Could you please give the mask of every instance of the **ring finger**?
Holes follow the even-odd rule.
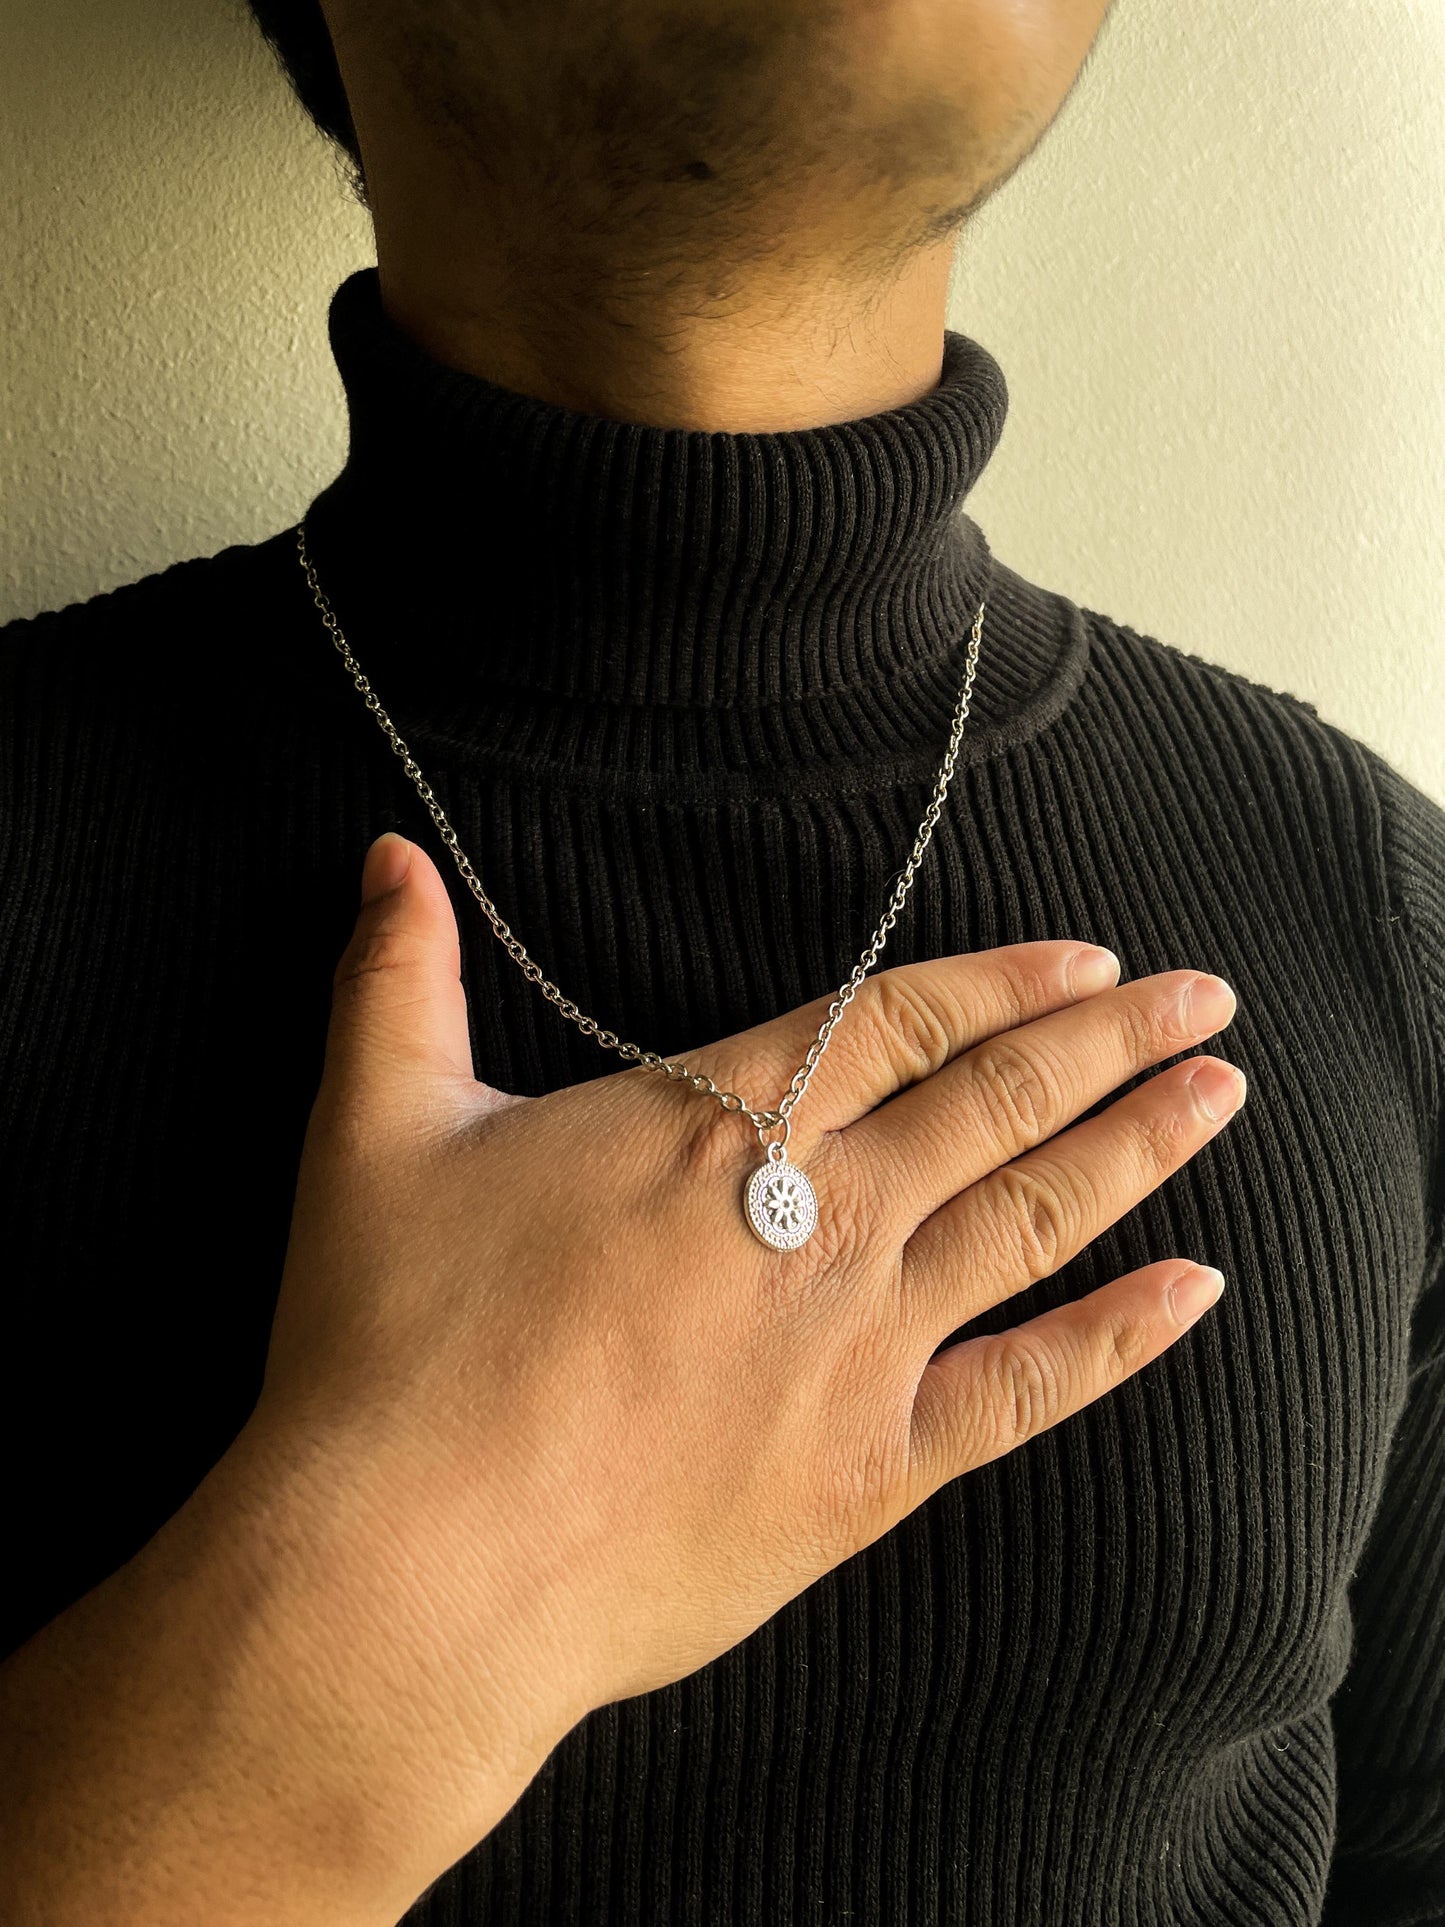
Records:
[[[1244,1073],[1215,1057],[1200,1057],[1161,1072],[1092,1117],[1000,1168],[951,1199],[921,1224],[903,1248],[902,1301],[936,1343],[987,1308],[1054,1273],[1176,1171],[1223,1128],[1245,1099]]]

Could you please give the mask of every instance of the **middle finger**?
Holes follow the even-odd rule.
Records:
[[[1234,1015],[1234,994],[1220,979],[1185,969],[1139,979],[987,1038],[845,1129],[848,1160],[861,1165],[870,1195],[879,1201],[890,1232],[905,1237],[952,1196],[1054,1134],[1132,1075],[1226,1027]]]

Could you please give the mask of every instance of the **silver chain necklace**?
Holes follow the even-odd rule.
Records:
[[[940,774],[905,868],[875,933],[831,1005],[820,1029],[776,1110],[753,1110],[736,1093],[721,1091],[707,1074],[622,1040],[587,1016],[546,977],[499,914],[457,842],[454,830],[352,654],[306,552],[304,516],[297,528],[299,558],[322,618],[358,689],[400,758],[467,884],[511,958],[563,1015],[603,1046],[717,1099],[726,1111],[744,1114],[755,1127],[766,1159],[749,1176],[743,1191],[744,1216],[759,1240],[777,1251],[795,1250],[811,1236],[818,1222],[817,1196],[806,1173],[786,1158],[792,1113],[841,1016],[875,962],[907,896],[947,794],[968,709],[978,655],[986,599],[980,605],[972,629],[965,676]],[[766,1133],[781,1124],[782,1137],[769,1141]]]

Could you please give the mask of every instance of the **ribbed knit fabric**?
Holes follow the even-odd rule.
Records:
[[[1227,978],[1239,1013],[1216,1047],[1250,1078],[1237,1120],[1060,1272],[967,1328],[996,1331],[1146,1263],[1177,1255],[1220,1265],[1226,1295],[1182,1340],[1104,1399],[942,1492],[715,1662],[667,1690],[599,1708],[568,1735],[499,1826],[410,1910],[412,1927],[1263,1927],[1394,1927],[1445,1920],[1445,811],[1312,708],[1031,584],[996,558],[963,504],[1003,431],[1004,376],[980,344],[950,332],[938,388],[913,404],[857,422],[772,434],[707,434],[587,418],[440,366],[388,322],[370,269],[336,290],[330,335],[351,411],[351,458],[309,512],[315,561],[349,640],[507,920],[566,994],[622,1036],[676,1055],[837,988],[874,928],[933,787],[978,602],[987,598],[974,700],[946,810],[880,964],[1065,935],[1115,947],[1129,979],[1189,965]],[[624,1068],[542,1000],[497,944],[319,621],[286,530],[0,630],[0,1124],[7,1650],[136,1551],[226,1449],[257,1397],[303,1132],[320,1073],[334,965],[353,928],[364,848],[390,825],[426,846],[454,890],[478,1076],[528,1094]],[[738,1123],[739,1182],[757,1141]]]

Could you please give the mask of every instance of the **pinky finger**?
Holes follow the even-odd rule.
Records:
[[[914,1400],[908,1509],[922,1502],[943,1484],[1009,1452],[1104,1395],[1169,1348],[1216,1302],[1223,1288],[1222,1276],[1209,1269],[1167,1260],[1146,1267],[1003,1332],[959,1341],[931,1358],[918,1385]]]

